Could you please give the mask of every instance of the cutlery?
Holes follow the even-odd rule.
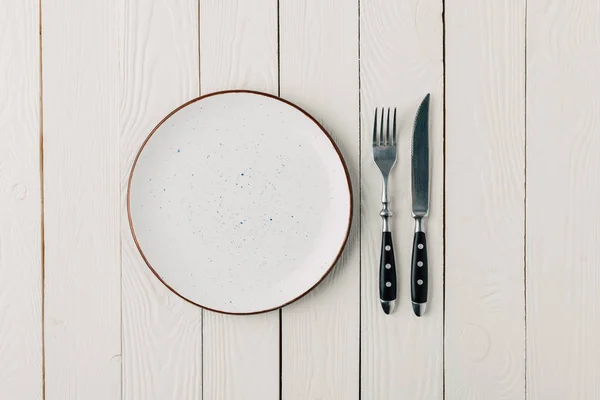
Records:
[[[393,121],[393,126],[390,128],[390,108],[387,109],[387,117],[385,127],[384,126],[384,119],[385,109],[381,108],[381,115],[378,135],[378,120],[377,116],[378,111],[376,107],[375,112],[373,135],[373,155],[374,161],[380,170],[383,178],[382,195],[381,201],[383,206],[380,215],[382,219],[382,239],[379,272],[379,292],[381,305],[385,313],[389,314],[393,308],[396,298],[396,288],[397,288],[395,263],[393,243],[389,223],[389,218],[393,215],[389,208],[388,187],[388,179],[390,172],[394,165],[396,160],[396,111],[394,108]]]
[[[411,296],[414,313],[418,316],[422,316],[426,309],[428,293],[428,265],[426,237],[423,220],[428,215],[429,203],[429,154],[428,131],[429,110],[430,94],[427,94],[419,106],[414,124],[412,146],[412,213],[415,220],[415,227],[412,252],[411,273]]]

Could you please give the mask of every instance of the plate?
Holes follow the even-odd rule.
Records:
[[[347,240],[351,222],[352,204],[350,181],[345,163],[333,140],[321,125],[307,113],[289,102],[264,93],[248,91],[228,91],[205,95],[181,106],[164,118],[150,134],[137,154],[129,179],[127,204],[131,230],[136,244],[147,265],[164,284],[178,295],[192,303],[210,310],[233,314],[249,314],[273,310],[295,301],[316,286],[335,265]]]

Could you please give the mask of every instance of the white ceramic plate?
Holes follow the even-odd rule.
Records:
[[[186,300],[205,308],[225,313],[246,314],[273,310],[296,300],[319,283],[336,262],[346,242],[350,226],[352,207],[350,183],[343,159],[330,137],[320,125],[306,113],[292,104],[267,94],[245,91],[230,91],[207,95],[185,104],[167,116],[151,133],[139,152],[131,172],[128,193],[128,209],[131,229],[137,245],[147,264],[164,284]]]

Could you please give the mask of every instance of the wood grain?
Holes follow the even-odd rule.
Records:
[[[524,313],[524,189],[525,59],[525,1],[512,0],[507,2],[446,2],[446,264],[445,391],[447,399],[523,399],[525,382]]]
[[[598,244],[600,221],[600,196],[599,175],[600,167],[598,130],[600,126],[598,97],[600,86],[597,76],[600,65],[600,3],[592,0],[572,2],[529,0],[527,14],[527,268],[527,398],[532,400],[551,399],[600,399],[600,340],[600,254]]]
[[[600,217],[598,114],[600,51],[600,4],[596,1],[520,0],[476,2],[445,1],[445,31],[442,20],[442,0],[368,1],[219,0],[127,1],[24,0],[0,2],[0,399],[140,399],[273,400],[281,398],[292,400],[341,399],[599,399],[600,326],[598,252]],[[308,296],[282,310],[280,339],[279,312],[243,317],[207,313],[176,296],[155,278],[141,258],[131,237],[126,212],[126,184],[137,149],[157,122],[175,107],[201,93],[234,88],[257,89],[280,95],[308,110],[332,133],[350,167],[355,195],[354,226],[345,254],[330,276]],[[415,110],[426,92],[431,92],[431,210],[428,226],[431,287],[427,316],[417,320],[411,310],[409,275],[413,226],[410,192],[410,143]],[[372,161],[371,134],[374,107],[398,107],[400,148],[391,183],[394,240],[398,257],[399,295],[397,312],[384,316],[378,301],[378,264],[380,240],[380,175]],[[444,139],[443,42],[446,46],[446,134]],[[45,394],[43,378],[43,327],[45,331]],[[40,131],[44,137],[43,167],[40,155]],[[45,252],[41,248],[45,222]]]
[[[355,207],[353,226],[345,251],[330,275],[309,295],[282,310],[282,398],[303,400],[312,399],[359,399],[359,393],[359,267],[359,170],[358,101],[358,6],[341,0],[324,2],[316,0],[302,2],[282,0],[280,4],[280,85],[282,97],[295,103],[317,118],[334,138],[347,163],[353,184]]]
[[[121,352],[120,249],[118,104],[117,100],[118,76],[116,25],[115,21],[116,1],[97,3],[64,0],[42,2],[43,62],[44,180],[45,250],[45,321],[46,399],[111,399],[121,397]]]
[[[277,95],[278,83],[277,34],[277,2],[272,0],[261,0],[250,2],[239,0],[202,0],[200,4],[200,38],[201,88],[203,93],[235,88],[259,90]],[[265,400],[279,399],[279,312],[247,316],[230,316],[204,311],[204,399],[230,400],[257,399]]]
[[[40,71],[39,12],[37,0],[14,2],[0,2],[0,266],[0,398],[42,399],[42,382],[42,288],[40,158]]]
[[[443,143],[443,89],[442,2],[438,0],[414,0],[399,2],[379,0],[360,2],[361,152],[361,217],[362,221],[361,264],[362,317],[361,322],[362,399],[442,399],[443,303],[443,168],[444,164]],[[429,266],[429,297],[427,314],[421,318],[415,317],[412,309],[410,291],[410,262],[414,223],[411,215],[410,172],[410,153],[413,123],[418,105],[427,93],[431,93],[430,118],[430,149],[431,171],[430,214],[427,222]],[[399,284],[396,311],[386,316],[381,309],[378,291],[378,273],[381,239],[381,221],[379,214],[381,207],[381,174],[373,162],[371,145],[374,109],[383,106],[398,107],[398,156],[390,181],[391,209],[394,213],[391,223],[394,239]]]
[[[135,0],[121,3],[119,27],[120,92],[119,97],[121,192],[121,212],[123,280],[123,398],[128,399],[198,399],[202,397],[202,311],[171,292],[153,275],[142,259],[133,241],[128,224],[126,205],[126,190],[131,166],[139,147],[156,124],[177,106],[199,95],[198,21],[198,5],[196,0],[181,0],[170,2],[153,2]]]

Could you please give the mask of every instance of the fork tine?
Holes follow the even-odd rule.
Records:
[[[393,133],[392,144],[395,145],[396,145],[396,108],[394,108],[393,123]]]
[[[379,139],[380,139],[379,143],[380,145],[384,145],[385,144],[384,127],[384,118],[385,110],[383,107],[381,111],[380,126],[380,135]]]
[[[375,108],[374,126],[373,129],[373,146],[377,145],[377,108]]]
[[[392,143],[390,140],[390,129],[391,131],[390,122],[390,108],[388,107],[386,127],[386,141],[387,145],[391,145]]]

